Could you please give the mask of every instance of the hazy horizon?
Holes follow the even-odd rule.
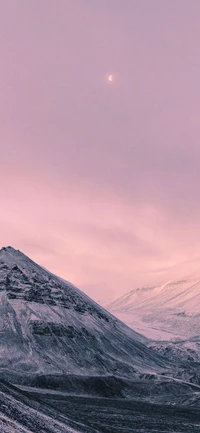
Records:
[[[177,273],[186,274],[198,270],[200,262],[200,207],[199,200],[200,176],[199,172],[200,156],[199,144],[200,138],[200,53],[199,49],[200,31],[200,2],[193,0],[144,1],[134,0],[86,1],[44,0],[2,0],[0,4],[0,43],[2,58],[0,73],[0,194],[1,203],[0,224],[0,247],[10,245],[22,251],[43,266],[75,284],[96,300],[116,297],[138,286],[156,282]],[[113,73],[113,81],[109,82],[108,75]]]

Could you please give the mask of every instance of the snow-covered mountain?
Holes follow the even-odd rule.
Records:
[[[19,251],[7,246],[0,251],[0,431],[4,433],[34,433],[39,431],[47,433],[59,432],[68,433],[93,433],[103,431],[120,433],[124,431],[132,432],[163,431],[163,424],[170,431],[179,431],[180,422],[184,425],[186,412],[174,409],[175,405],[183,405],[198,408],[200,399],[200,381],[198,356],[182,362],[179,358],[180,346],[174,350],[175,346],[151,341],[128,327],[93,301],[71,284],[61,279],[39,266]],[[153,299],[162,295],[162,287],[132,292],[131,296],[122,298],[113,305],[122,308],[137,320],[140,310],[132,305],[132,300],[147,309],[149,300],[149,308],[153,308]],[[199,410],[187,410],[187,423],[183,430],[185,432],[192,428],[194,432],[199,431]],[[171,311],[170,300],[163,295],[156,308],[165,310],[161,304],[164,298],[167,306],[166,311]],[[197,346],[200,340],[196,337],[192,344]],[[176,310],[182,313],[176,316],[184,319],[182,310]],[[177,304],[183,300],[180,292],[179,301],[177,295]],[[172,405],[172,410],[163,405]],[[171,285],[168,291],[173,292]],[[167,333],[171,334],[168,328]]]
[[[42,375],[46,374],[101,375],[115,374],[125,376],[129,374],[133,374],[156,371],[167,363],[161,356],[156,354],[144,344],[145,338],[133,331],[99,306],[79,290],[69,283],[62,280],[36,264],[22,253],[8,246],[0,251],[0,373],[12,377],[13,374],[21,377],[33,374]]]
[[[129,326],[148,337],[157,340],[170,340],[176,338],[185,339],[189,339],[200,335],[200,278],[196,277],[192,277],[174,280],[161,285],[137,288],[122,296],[105,307],[109,311]]]

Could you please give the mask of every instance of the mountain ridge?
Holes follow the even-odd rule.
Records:
[[[188,338],[192,338],[198,335],[199,329],[200,301],[200,277],[196,276],[190,276],[168,281],[169,282],[159,285],[149,286],[135,289],[118,298],[107,305],[106,308],[113,314],[131,327],[135,327],[137,331],[144,334],[147,338],[151,338],[157,340],[170,340],[176,338],[184,339]]]

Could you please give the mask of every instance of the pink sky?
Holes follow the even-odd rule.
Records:
[[[0,51],[1,55],[0,84],[0,246],[11,245],[31,256],[34,260],[77,285],[95,299],[111,298],[132,289],[136,286],[164,278],[183,266],[184,272],[189,271],[191,263],[200,263],[200,70],[200,0],[100,0],[0,0]],[[116,78],[109,85],[105,77],[111,71]]]

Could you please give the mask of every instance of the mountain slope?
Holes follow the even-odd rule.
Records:
[[[138,288],[128,293],[106,306],[110,312],[130,326],[150,338],[157,340],[170,340],[174,338],[189,339],[199,335],[200,329],[200,278],[196,277],[184,278],[168,282],[159,286]]]
[[[95,433],[96,430],[92,429],[74,421],[63,415],[54,409],[40,402],[21,392],[9,384],[0,382],[0,431],[3,433],[36,433],[40,432],[51,433]]]
[[[64,281],[37,265],[26,256],[10,247],[0,250],[0,372],[3,377],[18,375],[23,383],[23,378],[32,375],[67,374],[82,375],[102,375],[117,374],[123,376],[155,371],[166,366],[166,360],[152,351],[143,344],[144,338],[132,330],[108,313],[71,284]]]

